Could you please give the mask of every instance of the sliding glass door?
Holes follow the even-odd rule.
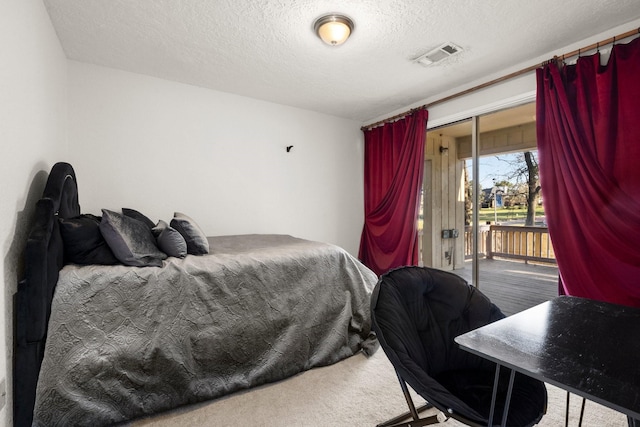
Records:
[[[553,252],[546,229],[542,191],[537,173],[537,151],[534,103],[481,116],[428,131],[425,158],[425,169],[422,249],[424,265],[451,271],[462,276],[485,293],[500,300],[509,314],[523,308],[522,299],[540,302],[553,295],[557,274]]]

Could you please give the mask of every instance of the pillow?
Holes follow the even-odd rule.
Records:
[[[105,240],[113,252],[116,258],[120,260],[123,264],[131,266],[162,266],[162,260],[166,259],[167,255],[160,251],[157,247],[153,236],[149,227],[139,220],[104,209],[102,211],[103,215],[100,225],[100,230]]]
[[[157,224],[153,227],[151,228],[152,234],[156,239],[157,239],[163,230],[169,226],[165,221],[161,220],[159,220]]]
[[[170,226],[177,230],[185,239],[187,246],[187,254],[199,255],[208,254],[209,250],[209,244],[205,234],[193,219],[179,212],[174,212],[174,218],[170,221]]]
[[[150,229],[154,227],[154,225],[153,221],[143,214],[136,210],[127,208],[122,208],[122,211],[123,215],[136,219],[142,222],[150,228]]]
[[[76,217],[67,219],[63,218],[59,218],[60,231],[63,241],[64,255],[65,263],[72,263],[82,265],[89,265],[93,264],[104,265],[114,265],[120,263],[104,239],[99,228],[101,218],[90,214],[84,214]]]
[[[153,235],[156,237],[157,244],[160,250],[170,256],[180,258],[184,258],[187,254],[187,244],[183,236],[178,231],[171,227],[164,221],[160,220],[156,226],[152,230]]]

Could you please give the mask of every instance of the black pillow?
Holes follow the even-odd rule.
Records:
[[[136,219],[142,222],[146,225],[151,229],[155,226],[152,220],[140,212],[136,210],[128,208],[122,208],[122,211],[123,215]]]
[[[199,255],[208,254],[209,250],[209,244],[205,234],[193,219],[179,212],[174,212],[174,218],[170,221],[170,226],[177,230],[185,239],[187,246],[187,254]]]
[[[100,230],[105,240],[113,252],[116,258],[120,260],[123,264],[131,266],[162,266],[162,260],[166,259],[167,255],[158,249],[150,228],[145,224],[139,220],[108,210],[102,209],[103,216],[100,225]]]
[[[152,230],[153,235],[156,237],[156,242],[160,250],[167,254],[169,256],[180,258],[184,258],[187,254],[187,244],[183,236],[178,231],[171,227],[164,221],[160,220],[156,226]]]
[[[72,263],[82,265],[114,265],[120,263],[113,253],[101,234],[99,226],[102,218],[89,214],[85,214],[72,218],[59,218],[60,231],[63,242],[65,263]]]

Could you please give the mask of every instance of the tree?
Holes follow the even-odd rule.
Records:
[[[539,183],[539,168],[536,153],[528,151],[519,154],[510,159],[506,159],[495,156],[499,159],[508,163],[510,167],[508,172],[505,175],[506,181],[515,182],[513,187],[516,191],[516,195],[523,195],[526,201],[527,211],[525,226],[533,226],[535,222],[535,210],[541,190]]]
[[[468,171],[466,167],[464,169],[465,194],[465,225],[472,225],[472,208],[473,186],[473,181],[469,180]]]
[[[524,157],[527,167],[527,186],[528,190],[527,199],[527,216],[525,225],[529,226],[533,226],[535,221],[535,210],[538,198],[542,187],[539,184],[539,170],[536,156],[531,152],[524,152]]]

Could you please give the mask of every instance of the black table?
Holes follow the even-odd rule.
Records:
[[[495,362],[500,367],[506,367],[516,371],[556,386],[623,413],[631,418],[640,419],[640,309],[575,297],[562,296],[462,335],[454,339],[462,349]]]

